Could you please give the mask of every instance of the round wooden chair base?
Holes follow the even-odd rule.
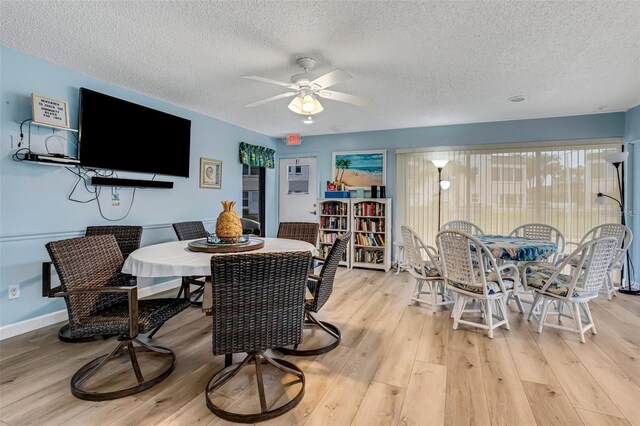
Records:
[[[66,324],[60,328],[58,332],[58,339],[63,342],[68,343],[84,343],[105,340],[113,336],[110,335],[98,336],[79,337],[75,338],[71,336],[70,328],[69,324]]]
[[[313,320],[306,319],[305,323],[305,327],[317,327],[333,337],[332,343],[318,348],[308,348],[298,349],[299,344],[292,347],[285,347],[277,348],[276,350],[286,355],[299,356],[313,356],[326,353],[336,348],[341,343],[341,333],[338,327],[330,323],[318,320],[312,317]]]
[[[242,423],[255,423],[275,418],[289,411],[297,406],[303,398],[305,390],[305,380],[304,373],[294,364],[281,359],[271,358],[262,353],[250,354],[239,363],[230,366],[223,369],[214,375],[207,385],[205,394],[206,404],[210,411],[222,419],[233,422]],[[255,364],[261,409],[261,413],[243,414],[230,412],[222,409],[213,403],[210,397],[210,393],[221,387],[239,372],[245,366],[252,362]],[[262,375],[262,365],[268,363],[281,370],[298,377],[301,384],[301,388],[297,395],[287,403],[281,406],[271,410],[267,408]]]
[[[151,346],[141,342],[137,339],[123,339],[117,347],[110,353],[102,356],[88,363],[79,369],[73,376],[71,380],[71,393],[76,397],[83,400],[96,401],[112,400],[136,394],[148,389],[162,381],[170,375],[175,368],[176,359],[175,355],[170,349],[158,346]],[[95,374],[112,359],[120,355],[124,350],[126,345],[131,361],[132,366],[139,385],[120,390],[107,392],[93,392],[86,390],[81,387],[83,383]],[[145,378],[140,369],[136,354],[143,351],[147,351],[159,353],[171,357],[171,362],[169,366],[151,378]],[[137,343],[140,346],[133,346],[133,342]]]

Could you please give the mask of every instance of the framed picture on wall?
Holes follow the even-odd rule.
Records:
[[[218,160],[205,158],[201,158],[200,165],[200,188],[222,189],[222,161]]]
[[[45,97],[32,92],[32,113],[33,122],[36,123],[55,126],[65,128],[69,128],[69,118],[67,101],[66,102]]]
[[[386,150],[368,150],[366,151],[355,151],[333,152],[332,157],[332,174],[334,181],[343,183],[349,189],[370,189],[371,185],[381,186],[386,185]]]

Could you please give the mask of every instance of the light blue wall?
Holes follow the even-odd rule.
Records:
[[[273,148],[276,142],[271,138],[114,85],[62,67],[0,47],[0,116],[0,326],[62,309],[64,305],[61,300],[52,301],[41,297],[41,262],[49,258],[43,246],[49,241],[79,235],[87,225],[108,224],[99,215],[95,203],[78,204],[68,201],[67,197],[75,182],[74,176],[63,168],[14,162],[10,157],[17,142],[19,125],[15,122],[31,117],[31,92],[68,101],[72,128],[77,128],[78,88],[85,87],[192,120],[191,139],[190,179],[158,175],[159,180],[174,181],[174,188],[165,190],[137,190],[133,207],[127,219],[117,223],[144,225],[143,245],[176,239],[169,223],[186,220],[208,220],[208,228],[221,210],[220,200],[235,200],[241,206],[241,165],[238,160],[238,143],[244,141]],[[223,190],[199,189],[199,157],[205,157],[223,160]],[[276,228],[276,177],[274,169],[267,171],[267,229],[272,235]],[[110,192],[107,188],[100,199],[107,217],[120,217],[125,213],[133,190],[121,189],[121,207],[110,207]],[[8,300],[8,285],[21,284],[20,299]],[[120,177],[138,177],[149,180],[150,175],[119,173]],[[34,140],[41,140],[51,133],[43,131],[33,135]],[[118,137],[117,116],[113,128],[104,130]],[[141,286],[151,284],[150,280],[141,280]]]
[[[635,238],[632,247],[632,258],[635,268],[635,280],[640,282],[640,168],[640,104],[626,112],[625,117],[625,137],[626,147],[630,152],[630,160],[626,166],[626,184],[627,210],[630,210],[631,214],[628,219],[628,223],[634,233]]]
[[[323,195],[325,182],[332,179],[332,151],[343,151],[377,149],[387,149],[387,170],[386,175],[387,197],[393,198],[393,207],[394,223],[397,203],[395,199],[396,179],[396,160],[395,149],[406,148],[457,146],[556,140],[622,137],[625,131],[625,112],[553,118],[469,124],[404,129],[304,137],[301,146],[287,146],[282,139],[278,141],[277,150],[279,158],[306,156],[316,156],[318,163],[319,191]]]

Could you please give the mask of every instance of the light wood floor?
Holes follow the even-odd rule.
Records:
[[[548,329],[538,335],[533,326],[510,305],[511,331],[499,330],[492,341],[482,333],[465,329],[452,331],[448,312],[428,313],[423,307],[406,305],[412,284],[409,275],[341,269],[334,293],[320,316],[342,328],[343,343],[329,354],[308,358],[289,358],[305,371],[306,393],[298,408],[268,423],[287,425],[393,425],[397,424],[436,425],[494,424],[523,425],[617,425],[640,424],[640,298],[619,294],[611,303],[601,298],[591,304],[599,334],[580,344],[577,335]],[[205,408],[204,385],[223,364],[223,359],[211,354],[211,320],[193,307],[165,325],[154,341],[177,352],[177,368],[167,380],[142,394],[110,402],[86,402],[69,395],[69,378],[81,365],[114,347],[115,340],[74,345],[58,342],[54,326],[1,342],[0,356],[0,425],[36,424],[41,425],[71,424],[76,425],[111,424],[151,425],[156,424],[225,424]],[[216,402],[230,409],[257,407],[255,387],[248,370],[231,386],[227,385],[216,394]],[[127,366],[123,362],[113,370],[116,377]],[[287,395],[270,393],[270,402]],[[275,376],[266,381],[275,384],[283,381]]]

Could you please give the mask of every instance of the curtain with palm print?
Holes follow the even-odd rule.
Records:
[[[239,149],[239,159],[242,164],[250,166],[255,166],[275,169],[275,159],[274,161],[275,150],[262,146],[252,145],[241,141]]]

